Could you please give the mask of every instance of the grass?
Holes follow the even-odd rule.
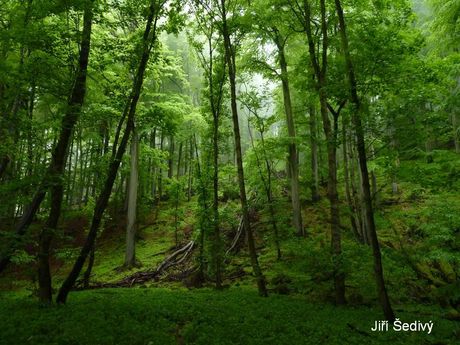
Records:
[[[440,309],[424,307],[406,307],[397,314],[403,322],[418,320],[434,322],[433,332],[429,335],[425,333],[405,333],[393,331],[378,333],[370,332],[375,320],[381,319],[381,310],[365,307],[336,307],[326,304],[313,304],[300,297],[272,295],[268,298],[258,297],[255,289],[233,288],[220,292],[207,289],[189,291],[182,289],[139,288],[135,289],[107,289],[72,293],[66,306],[39,307],[35,299],[20,294],[2,293],[0,303],[0,344],[44,344],[48,345],[61,344],[95,345],[116,344],[143,345],[190,344],[377,344],[383,343],[402,344],[453,344],[458,341],[459,329],[458,323],[440,318]]]

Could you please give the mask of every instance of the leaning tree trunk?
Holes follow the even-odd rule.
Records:
[[[139,165],[139,140],[137,131],[134,127],[132,137],[130,155],[131,153],[130,164],[129,186],[128,195],[128,204],[127,219],[126,238],[125,267],[129,268],[134,266],[136,262],[135,255],[135,246],[136,228],[137,202],[139,178],[139,173],[138,169]]]
[[[251,263],[257,282],[260,296],[267,296],[266,282],[263,274],[260,268],[255,247],[255,242],[252,231],[249,216],[249,212],[245,187],[243,164],[242,156],[240,132],[237,106],[236,99],[236,82],[235,59],[235,53],[230,40],[230,35],[228,26],[225,0],[221,0],[222,26],[222,32],[224,40],[225,57],[227,62],[229,79],[230,83],[232,120],[233,122],[236,160],[237,164],[238,180],[242,210],[242,215],[244,227],[246,233]]]
[[[20,221],[15,229],[17,237],[22,237],[31,223],[41,204],[47,192],[48,188],[51,188],[52,196],[51,212],[46,227],[40,237],[39,269],[40,297],[41,301],[50,301],[51,297],[51,281],[48,262],[49,254],[49,248],[52,236],[52,229],[55,229],[60,215],[60,210],[62,202],[63,182],[63,173],[67,157],[69,144],[71,140],[73,129],[78,120],[85,95],[86,89],[86,79],[90,48],[91,32],[93,12],[92,9],[93,1],[89,0],[86,6],[85,11],[78,70],[72,92],[67,105],[67,111],[62,120],[59,138],[53,150],[50,166],[31,202],[23,214]],[[14,243],[9,246],[9,251],[2,254],[2,258],[0,262],[0,272],[2,272],[10,261],[12,250],[15,248]]]
[[[348,80],[350,91],[351,100],[355,108],[352,114],[352,120],[357,138],[357,145],[360,168],[362,176],[362,183],[364,198],[365,213],[368,233],[373,251],[374,263],[374,270],[378,293],[385,317],[388,321],[392,322],[396,319],[389,300],[385,284],[381,257],[380,246],[378,241],[374,217],[368,171],[366,151],[364,136],[364,131],[360,116],[361,112],[360,101],[357,91],[357,84],[353,65],[350,53],[345,21],[342,6],[340,0],[335,0],[335,4],[338,17],[343,51],[345,59]]]
[[[74,265],[71,271],[61,287],[57,297],[57,303],[65,303],[67,298],[68,294],[74,285],[80,273],[86,259],[94,244],[103,214],[107,206],[120,164],[128,143],[131,132],[134,128],[134,119],[137,105],[141,91],[145,72],[152,48],[156,39],[156,26],[158,18],[158,8],[155,0],[150,3],[148,16],[145,30],[143,36],[143,48],[138,67],[133,84],[131,94],[124,111],[123,117],[127,116],[127,124],[121,141],[114,158],[111,162],[108,171],[106,180],[96,203],[90,228],[86,240]]]

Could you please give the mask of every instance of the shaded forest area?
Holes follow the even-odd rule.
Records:
[[[0,0],[0,304],[1,344],[357,344],[452,344],[460,341],[460,0],[187,0]],[[377,320],[434,322],[433,332],[372,332]]]

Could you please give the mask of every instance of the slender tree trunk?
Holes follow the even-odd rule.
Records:
[[[202,210],[208,210],[208,202],[207,191],[203,179],[201,170],[200,159],[198,153],[198,147],[196,137],[197,136],[193,135],[193,139],[191,139],[192,151],[194,147],[196,160],[197,174],[198,182],[200,190],[201,196],[197,199],[201,204]],[[204,230],[206,227],[205,222],[206,220],[204,216],[200,216],[200,223],[199,246],[199,258],[198,256],[199,263],[199,275],[203,280],[205,276],[205,262],[204,249],[205,235]]]
[[[310,134],[311,160],[311,180],[312,178],[311,187],[311,195],[312,202],[316,202],[320,200],[319,187],[319,177],[318,154],[317,126],[316,111],[314,104],[311,104],[309,110],[310,116],[309,120]]]
[[[138,165],[139,167],[139,140],[137,131],[134,127],[131,142],[131,153],[129,182],[128,199],[127,226],[126,233],[126,248],[124,265],[128,268],[132,267],[136,264],[135,251],[135,245],[137,222],[136,224],[137,208],[137,202],[139,178]]]
[[[74,134],[73,143],[75,143],[75,156],[74,163],[73,172],[70,184],[71,184],[71,188],[69,188],[69,191],[71,191],[72,195],[71,201],[73,206],[75,202],[76,201],[77,205],[78,204],[78,200],[76,200],[78,196],[76,192],[77,186],[77,181],[78,163],[81,158],[81,153],[79,149],[79,143],[77,137],[79,138],[80,136],[79,134],[77,135]],[[75,131],[77,132],[81,130],[77,128]]]
[[[154,202],[156,195],[156,167],[155,163],[152,163],[151,181],[150,190],[151,196]],[[156,126],[151,134],[150,145],[151,148],[156,149],[156,135],[157,129]]]
[[[379,243],[378,241],[374,218],[371,196],[367,163],[366,149],[364,138],[364,130],[360,119],[361,111],[359,96],[358,97],[356,79],[353,65],[350,53],[343,10],[340,0],[335,0],[335,2],[339,23],[342,45],[347,70],[348,84],[349,82],[351,100],[355,108],[352,114],[352,120],[354,125],[357,138],[357,144],[360,167],[362,175],[366,221],[374,258],[374,270],[377,286],[378,294],[383,310],[386,319],[391,322],[395,321],[395,316],[389,300],[385,284]]]
[[[378,209],[380,200],[379,195],[379,193],[377,185],[377,178],[374,170],[373,170],[370,172],[371,176],[371,181],[372,193],[372,197],[373,205],[374,209]]]
[[[213,116],[213,135],[212,139],[213,149],[213,220],[213,252],[215,268],[216,288],[219,289],[222,287],[222,278],[221,274],[222,266],[220,229],[219,228],[219,202],[218,195],[219,181],[218,176],[219,168],[218,164],[219,156],[219,148],[218,143],[219,137],[218,133],[219,129],[219,114],[217,113],[217,109],[214,109]],[[211,92],[211,97],[214,97],[212,91]],[[213,78],[211,74],[210,79]]]
[[[400,161],[399,163],[398,141],[396,135],[396,129],[393,122],[388,125],[388,126],[390,130],[389,136],[391,137],[391,147],[392,149],[395,154],[394,160],[392,166],[391,179],[392,177],[392,194],[394,195],[398,194],[398,189],[399,191],[397,176],[397,170],[399,169]]]
[[[86,259],[89,253],[94,245],[103,214],[108,204],[109,199],[117,173],[120,164],[128,143],[131,132],[134,127],[134,120],[137,104],[140,96],[145,73],[151,50],[156,39],[156,26],[158,18],[158,6],[155,0],[150,3],[146,26],[143,37],[143,48],[135,78],[133,84],[131,94],[127,103],[122,117],[127,117],[127,122],[125,130],[116,154],[109,167],[106,180],[95,206],[91,224],[87,238],[71,271],[60,288],[57,298],[57,303],[65,303],[68,295],[79,275]]]
[[[190,141],[186,140],[185,141],[183,145],[184,155],[183,162],[184,160],[183,167],[183,171],[182,169],[183,174],[181,175],[186,175],[188,178],[188,170],[190,159],[188,146],[189,142]]]
[[[350,221],[353,232],[357,240],[361,243],[363,243],[363,239],[360,233],[356,219],[357,212],[356,205],[353,198],[351,194],[350,177],[349,161],[348,152],[348,143],[347,136],[346,123],[343,118],[342,125],[342,136],[343,140],[342,144],[344,165],[345,193],[350,212]]]
[[[84,163],[87,158],[86,152],[84,152],[83,141],[82,135],[83,130],[80,130],[79,133],[78,143],[80,152],[79,169],[78,180],[79,182],[78,205],[80,208],[83,200],[84,179],[83,177],[84,171]]]
[[[193,145],[192,139],[190,139],[190,145],[189,143],[190,153],[190,158],[188,176],[188,181],[187,200],[190,201],[191,199],[192,191],[193,171],[194,154]]]
[[[169,149],[168,168],[168,177],[170,180],[173,176],[173,170],[174,154],[175,148],[174,141],[174,137],[171,135],[169,138]]]
[[[161,201],[163,193],[163,171],[160,164],[160,166],[158,176],[158,201]],[[160,150],[163,151],[164,147],[164,135],[163,131],[162,131],[160,139]]]
[[[33,174],[34,163],[33,158],[34,158],[33,145],[33,132],[32,134],[33,126],[33,117],[35,105],[35,99],[36,87],[34,81],[30,92],[28,110],[28,118],[29,122],[28,126],[27,143],[27,172],[26,176],[30,178]]]
[[[183,144],[181,141],[179,145],[178,156],[177,166],[176,177],[178,180],[181,175],[181,168],[182,158]]]
[[[236,99],[236,82],[235,59],[235,52],[230,40],[230,35],[227,23],[226,0],[221,0],[222,26],[222,32],[224,40],[225,57],[227,62],[228,72],[230,82],[232,118],[234,131],[235,151],[237,164],[238,178],[242,211],[243,222],[246,233],[250,257],[252,266],[257,282],[260,295],[267,296],[266,282],[263,274],[260,268],[257,256],[254,239],[251,227],[245,187],[243,164],[242,156],[240,132]]]
[[[92,270],[94,265],[95,257],[95,253],[96,241],[91,249],[88,264],[88,265],[83,277],[83,286],[84,288],[88,288],[89,286]]]
[[[363,243],[368,244],[365,225],[365,223],[363,220],[363,215],[362,196],[361,187],[358,188],[357,185],[361,186],[360,179],[357,183],[358,177],[356,175],[356,167],[355,150],[354,145],[352,141],[351,133],[350,133],[347,140],[348,144],[349,160],[350,184],[352,201],[354,205],[354,216],[358,231]]]
[[[303,227],[300,200],[299,174],[297,146],[295,142],[296,133],[293,115],[287,67],[287,63],[284,50],[284,40],[275,28],[275,40],[278,50],[278,55],[281,72],[282,87],[286,120],[290,142],[288,146],[288,162],[290,175],[291,193],[291,199],[293,214],[292,223],[296,231],[299,236],[305,236],[305,231]]]
[[[67,207],[70,208],[72,204],[72,196],[73,196],[71,187],[72,183],[72,167],[74,152],[74,138],[72,138],[70,143],[68,159],[67,167],[68,165],[67,172],[68,176],[67,177],[67,184],[66,203]]]
[[[207,73],[209,88],[209,98],[211,110],[213,118],[212,127],[212,153],[213,175],[213,193],[212,210],[213,214],[212,231],[212,247],[211,252],[214,269],[216,286],[217,290],[222,288],[222,248],[220,231],[219,210],[219,199],[218,197],[219,183],[219,126],[224,80],[225,82],[225,74],[222,75],[217,86],[214,82],[215,75],[214,60],[212,42],[212,37],[208,36],[209,62]]]
[[[334,125],[332,126],[329,116],[327,103],[328,99],[326,88],[327,78],[327,59],[328,41],[325,0],[320,0],[321,20],[322,46],[322,53],[321,66],[316,55],[315,45],[311,30],[311,14],[309,2],[304,0],[305,18],[305,24],[304,26],[307,36],[310,59],[316,78],[316,86],[320,101],[320,110],[327,143],[328,171],[328,197],[330,205],[331,238],[332,256],[334,271],[334,280],[336,303],[340,305],[345,303],[345,278],[342,267],[341,248],[341,237],[340,222],[339,203],[337,187],[337,157],[336,153],[337,129],[337,118],[338,114],[334,114]]]

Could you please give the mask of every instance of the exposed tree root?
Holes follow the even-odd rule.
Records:
[[[150,281],[159,279],[160,275],[170,268],[184,263],[192,251],[195,245],[194,241],[190,241],[184,246],[174,252],[170,255],[162,262],[158,266],[155,270],[150,270],[137,272],[117,282],[111,283],[94,283],[84,288],[79,280],[75,290],[95,289],[102,288],[127,287],[131,287],[136,284],[141,284]]]
[[[234,250],[238,243],[244,231],[243,220],[241,217],[239,224],[236,235],[235,236],[228,250],[226,251],[225,256],[227,256]]]

